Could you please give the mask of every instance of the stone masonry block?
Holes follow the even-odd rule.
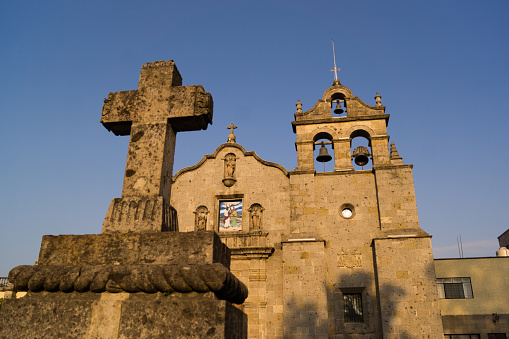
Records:
[[[119,264],[123,265],[142,264],[173,264],[186,263],[192,265],[219,262],[229,269],[230,265],[230,255],[229,250],[221,241],[215,232],[209,231],[183,233],[177,232],[153,233],[122,233],[77,235],[43,236],[38,262],[39,265],[96,265]]]

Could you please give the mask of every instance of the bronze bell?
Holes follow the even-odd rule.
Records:
[[[340,100],[337,100],[336,102],[337,104],[335,110],[334,108],[334,113],[337,114],[342,114],[344,111],[341,106],[340,104]]]
[[[325,146],[324,142],[322,142],[321,145],[321,147],[319,151],[319,154],[316,159],[318,162],[322,162],[324,163],[329,161],[333,158],[328,154],[327,148]]]
[[[353,155],[355,163],[359,166],[363,166],[367,164],[369,162],[369,158],[370,154],[368,149],[367,148],[363,146],[358,146],[360,147],[355,148],[353,152]]]

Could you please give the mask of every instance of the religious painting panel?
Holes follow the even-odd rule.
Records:
[[[236,200],[225,200],[219,201],[219,231],[242,231],[242,216],[243,212],[242,205],[242,199]]]

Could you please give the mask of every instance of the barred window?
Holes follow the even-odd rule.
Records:
[[[364,322],[362,304],[362,298],[361,293],[343,293],[344,299],[344,318],[345,323],[360,323]]]
[[[473,298],[472,288],[471,281],[469,277],[465,277],[461,278],[437,278],[437,283],[439,298],[444,299],[454,299]]]
[[[477,334],[445,334],[444,337],[444,339],[479,339],[481,335]]]

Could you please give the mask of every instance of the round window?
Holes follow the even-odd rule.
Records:
[[[349,208],[344,208],[341,212],[342,216],[346,218],[351,218],[353,214],[352,210]]]
[[[339,210],[340,214],[343,218],[348,219],[352,218],[355,216],[355,212],[354,207],[352,204],[348,204],[348,203],[342,205]]]

